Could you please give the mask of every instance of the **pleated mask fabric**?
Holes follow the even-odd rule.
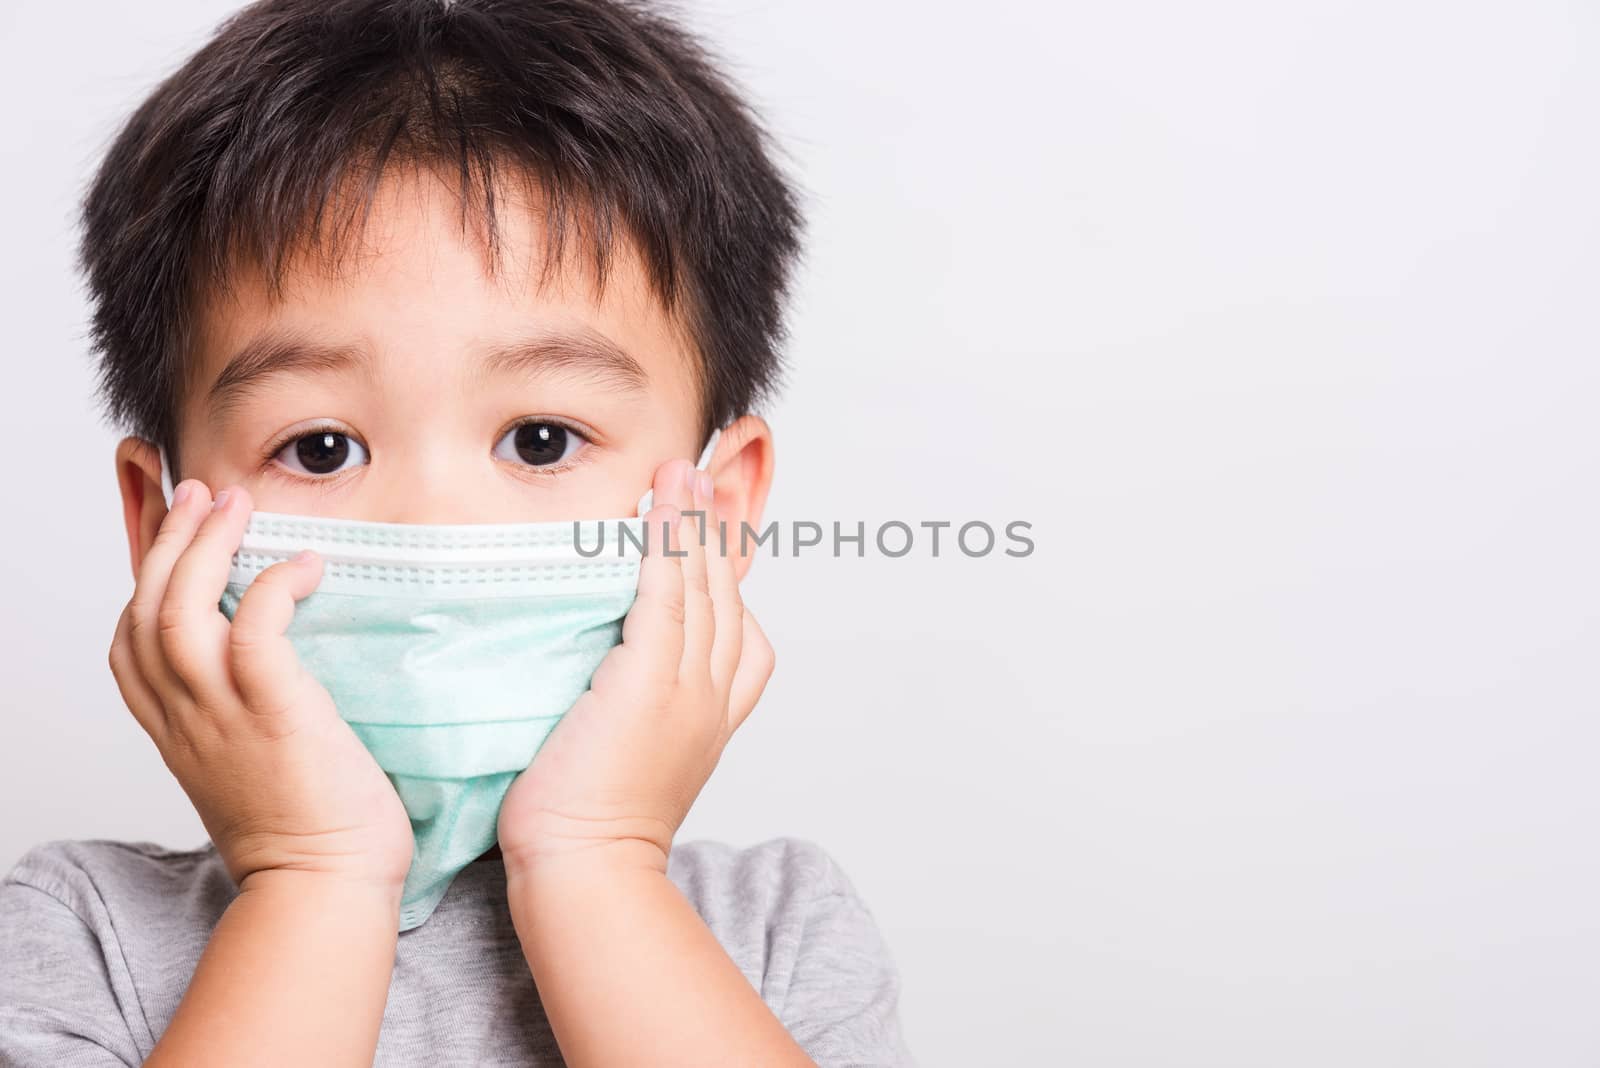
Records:
[[[298,604],[287,633],[304,667],[328,689],[336,707],[394,785],[411,820],[416,847],[402,896],[401,931],[423,924],[460,870],[494,845],[500,804],[515,777],[527,768],[550,732],[584,692],[604,656],[621,640],[622,622],[635,597],[644,532],[642,520],[510,525],[420,525],[358,522],[256,512],[251,515],[220,606],[230,620],[251,580],[265,568],[310,548],[324,557],[324,575],[317,589]]]

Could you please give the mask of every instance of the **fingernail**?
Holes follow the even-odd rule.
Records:
[[[173,494],[172,507],[178,507],[185,503],[188,498],[192,495],[193,487],[190,482],[186,481],[176,487]]]
[[[699,491],[701,495],[707,503],[712,501],[714,494],[714,487],[712,477],[706,472],[700,472],[698,477]]]
[[[315,559],[316,555],[313,550],[301,550],[301,551],[294,556],[294,561],[298,563],[304,563],[309,562]]]
[[[230,495],[230,491],[224,490],[217,494],[212,505],[212,511],[218,511],[225,507]]]
[[[684,483],[685,490],[691,494],[695,493],[697,471],[691,466],[685,470]]]

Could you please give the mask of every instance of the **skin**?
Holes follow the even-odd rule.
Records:
[[[622,243],[604,288],[578,263],[563,263],[544,288],[534,284],[542,241],[538,212],[506,195],[500,203],[504,258],[491,272],[483,234],[462,226],[455,192],[423,169],[387,177],[352,255],[337,269],[309,250],[296,257],[278,294],[245,267],[203,306],[179,407],[180,482],[169,510],[160,491],[159,455],[152,443],[128,437],[116,454],[135,589],[114,636],[109,660],[126,702],[193,803],[241,891],[217,925],[178,1010],[147,1063],[371,1065],[394,961],[401,889],[413,848],[408,819],[386,778],[283,637],[297,602],[317,588],[323,563],[312,553],[267,569],[251,584],[231,625],[216,606],[251,509],[406,523],[516,522],[629,516],[647,486],[658,503],[646,519],[673,531],[673,552],[648,555],[621,643],[506,797],[498,824],[511,916],[565,1060],[571,1065],[811,1064],[665,873],[672,839],[734,732],[751,712],[773,668],[773,650],[738,595],[750,559],[702,547],[690,509],[707,512],[707,521],[758,525],[774,466],[770,430],[748,415],[726,428],[706,474],[693,470],[701,421],[694,361],[684,330],[654,295],[632,250]],[[554,463],[529,464],[506,440],[509,429],[530,418],[579,430]],[[606,339],[637,366],[574,357],[574,342],[504,359],[513,342],[561,334]],[[311,432],[345,434],[344,467],[321,474],[305,466],[293,439]],[[253,345],[267,374],[232,392],[215,388]]]

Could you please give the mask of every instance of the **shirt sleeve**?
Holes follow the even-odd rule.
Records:
[[[45,885],[23,882],[15,874],[0,885],[0,1068],[108,1068],[139,1065],[140,1060],[118,1004],[99,941],[83,920]]]
[[[915,1068],[915,1063],[904,1041],[899,1016],[900,974],[874,917],[850,881],[827,854],[813,847],[823,869],[806,915],[781,1015],[791,1035],[821,1068],[852,1066]]]

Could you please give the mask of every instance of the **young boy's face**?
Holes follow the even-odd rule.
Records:
[[[421,171],[384,180],[359,240],[336,271],[309,254],[296,258],[276,296],[259,273],[242,273],[203,308],[178,418],[178,474],[217,489],[241,484],[259,510],[402,523],[522,522],[631,516],[661,462],[698,453],[702,418],[698,364],[685,328],[668,313],[627,242],[617,243],[604,289],[595,286],[582,240],[571,242],[566,264],[538,287],[545,234],[526,203],[498,202],[501,254],[491,274],[481,234],[463,226],[457,191]],[[718,495],[758,512],[770,472],[770,438],[763,421],[747,417],[718,453],[742,456],[719,480]],[[148,522],[152,448],[131,438],[118,453],[131,536]]]

